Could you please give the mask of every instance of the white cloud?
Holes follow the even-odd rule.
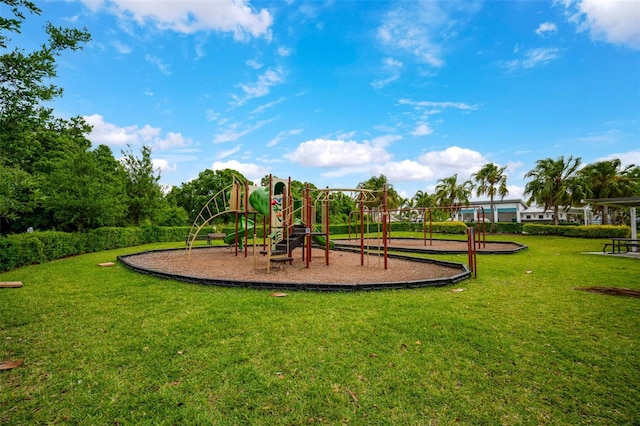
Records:
[[[382,163],[390,160],[391,156],[384,148],[368,142],[360,143],[353,141],[315,139],[317,140],[308,141],[301,143],[294,152],[285,156],[286,158],[299,164],[305,167],[318,167],[320,168],[360,166],[372,163]]]
[[[88,124],[92,126],[92,130],[87,136],[90,141],[95,145],[103,144],[105,145],[122,147],[128,144],[133,145],[145,144],[150,146],[155,150],[164,150],[182,147],[192,144],[190,139],[185,139],[182,134],[174,132],[169,132],[164,136],[162,136],[162,129],[147,124],[142,127],[135,125],[122,127],[104,121],[104,117],[98,114],[83,117]]]
[[[283,57],[287,57],[291,55],[292,53],[292,49],[281,46],[282,47],[278,47],[277,52],[278,55]]]
[[[444,45],[452,40],[471,15],[475,13],[480,6],[478,4],[458,2],[443,2],[425,1],[423,2],[396,2],[393,9],[384,16],[384,21],[377,31],[377,37],[382,46],[391,51],[411,55],[421,62],[437,68],[444,65]]]
[[[371,144],[376,147],[380,148],[384,148],[391,145],[394,142],[402,139],[402,136],[398,135],[390,134],[389,135],[385,135],[376,137],[371,140]]]
[[[216,160],[220,160],[224,158],[228,157],[236,153],[241,149],[242,145],[239,145],[234,148],[227,150],[223,151],[219,151],[216,155]]]
[[[258,97],[262,97],[269,94],[272,87],[284,82],[285,72],[282,68],[277,68],[275,69],[267,69],[264,74],[260,75],[255,83],[247,84],[240,84],[239,87],[243,90],[244,94],[243,96],[232,95],[233,101],[229,104],[236,107],[244,105],[247,101]]]
[[[453,146],[441,151],[431,151],[421,155],[418,160],[420,164],[428,166],[437,173],[439,177],[444,177],[452,175],[454,173],[458,173],[461,178],[467,178],[473,173],[489,162],[481,153],[469,149]]]
[[[132,52],[132,48],[129,46],[119,42],[116,41],[112,43],[112,46],[121,54],[128,54]]]
[[[640,151],[628,151],[630,152],[619,153],[615,153],[596,159],[595,162],[602,161],[606,161],[615,159],[619,159],[623,167],[625,167],[634,164],[632,165],[640,166]]]
[[[605,41],[609,43],[625,45],[633,49],[640,49],[640,2],[636,0],[623,1],[619,0],[565,0],[563,3],[569,15],[569,20],[577,24],[578,31],[588,31],[592,39]]]
[[[256,60],[251,59],[246,61],[246,64],[250,67],[257,70],[258,69],[262,68],[263,64],[259,62]]]
[[[539,25],[539,26],[535,31],[535,33],[541,36],[545,36],[545,35],[553,33],[557,33],[558,30],[556,25],[554,23],[548,22],[544,22]]]
[[[416,136],[425,136],[430,134],[433,133],[433,129],[431,129],[427,123],[419,123],[412,133],[411,134],[411,135]]]
[[[168,76],[172,75],[171,74],[170,66],[162,61],[161,59],[153,55],[147,54],[145,56],[145,61],[146,61],[151,64],[156,66],[160,71],[162,73]]]
[[[233,142],[271,122],[275,121],[275,119],[267,120],[261,121],[257,123],[252,126],[240,129],[241,125],[237,123],[230,125],[227,129],[220,133],[214,136],[213,141],[214,144],[230,142]]]
[[[551,61],[560,58],[560,50],[556,48],[534,48],[526,51],[523,58],[507,61],[503,61],[500,65],[509,72],[513,72],[525,69],[533,68],[539,65],[547,64]]]
[[[205,113],[206,115],[206,120],[210,122],[212,121],[216,121],[219,118],[220,114],[211,109],[207,109]]]
[[[188,144],[187,140],[179,133],[175,132],[168,132],[164,138],[156,138],[153,142],[153,147],[158,150],[165,150],[175,148],[183,147]]]
[[[216,31],[233,33],[235,40],[245,40],[251,37],[264,37],[270,40],[271,34],[270,29],[273,19],[270,13],[265,9],[258,11],[249,6],[249,2],[244,0],[190,1],[160,1],[102,0],[82,0],[91,11],[96,12],[102,7],[107,11],[116,15],[124,20],[132,19],[140,25],[144,25],[148,22],[153,23],[157,28],[162,30],[167,29],[186,34],[202,31]]]
[[[222,170],[227,168],[235,170],[243,174],[247,178],[252,180],[259,179],[270,173],[270,170],[266,167],[262,166],[252,163],[241,163],[235,160],[229,160],[231,161],[223,162],[217,161],[212,164],[211,169],[214,170]]]
[[[303,129],[293,129],[291,130],[285,131],[281,131],[272,139],[267,143],[267,147],[271,147],[276,145],[282,140],[288,137],[296,135],[302,133]]]
[[[602,133],[596,133],[581,137],[577,137],[573,139],[578,142],[596,146],[602,146],[602,144],[611,144],[616,142],[622,139],[627,136],[622,131],[616,129],[612,129]]]
[[[152,165],[155,171],[159,169],[162,172],[172,171],[176,171],[177,170],[177,166],[174,162],[174,164],[169,164],[169,162],[165,159],[152,159]]]
[[[258,114],[262,113],[268,109],[281,103],[285,101],[287,99],[283,97],[280,98],[275,100],[259,106],[252,111],[251,110],[251,114]]]
[[[427,165],[421,164],[415,161],[409,160],[404,160],[399,162],[388,162],[384,164],[374,165],[371,170],[373,175],[384,174],[390,182],[397,182],[420,181],[432,179],[434,175],[433,170]]]
[[[383,60],[382,73],[386,75],[386,78],[374,80],[371,84],[372,87],[376,89],[380,89],[397,80],[400,78],[400,73],[403,66],[402,62],[393,58],[384,58]]]
[[[457,102],[447,102],[425,101],[414,101],[410,99],[400,99],[398,103],[403,104],[411,105],[417,108],[435,108],[436,110],[447,109],[471,110],[475,110],[480,106],[465,103]]]

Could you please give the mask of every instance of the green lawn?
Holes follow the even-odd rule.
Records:
[[[256,424],[261,425],[330,424],[375,425],[518,424],[640,424],[640,299],[599,295],[573,289],[582,286],[615,286],[640,289],[640,260],[580,253],[601,250],[603,241],[552,237],[502,236],[489,239],[517,240],[530,248],[514,255],[478,255],[478,277],[455,285],[468,290],[456,293],[449,288],[329,294],[302,292],[276,299],[267,291],[207,287],[158,279],[128,271],[124,267],[100,268],[97,263],[115,260],[117,255],[172,245],[158,244],[79,256],[0,274],[0,281],[23,281],[24,288],[0,290],[0,359],[25,359],[21,367],[0,373],[0,424]],[[442,255],[443,259],[466,262],[466,255]]]

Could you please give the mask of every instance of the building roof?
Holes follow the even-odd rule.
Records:
[[[591,204],[607,206],[612,207],[636,207],[640,206],[640,197],[621,197],[617,198],[610,198],[588,199],[584,199],[580,202]]]

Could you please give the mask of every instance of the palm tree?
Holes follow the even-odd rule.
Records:
[[[576,173],[581,163],[581,158],[573,158],[571,155],[565,162],[564,155],[555,160],[549,158],[536,161],[536,167],[525,174],[525,178],[533,178],[533,180],[527,183],[524,191],[524,195],[530,195],[526,205],[530,205],[534,202],[540,205],[543,205],[545,210],[553,208],[554,214],[554,224],[558,226],[559,216],[559,210],[560,206],[564,207],[567,211],[573,202],[577,202],[584,197],[584,187],[583,183]]]
[[[388,181],[386,176],[383,173],[378,176],[374,176],[363,182],[360,182],[357,187],[360,188],[374,191],[375,200],[368,201],[364,203],[370,207],[377,207],[382,205],[382,191],[385,185],[387,189],[387,209],[391,210],[399,208],[402,204],[402,198]]]
[[[492,163],[488,163],[481,168],[478,172],[472,175],[477,184],[476,191],[477,196],[488,194],[490,198],[490,231],[495,233],[494,212],[494,198],[496,194],[500,196],[502,200],[508,193],[506,182],[506,176],[504,173],[505,167],[500,168]]]
[[[451,208],[450,212],[450,216],[452,220],[459,210],[462,205],[469,205],[469,198],[472,192],[474,186],[472,182],[468,180],[459,185],[457,181],[457,174],[449,177],[438,180],[438,182],[435,188],[435,197],[438,205]]]
[[[579,175],[585,178],[589,191],[589,196],[595,198],[607,198],[632,196],[634,191],[633,187],[634,183],[632,172],[635,166],[630,165],[621,170],[621,161],[616,159],[590,164],[580,170]],[[608,211],[606,206],[596,206],[594,211],[602,213],[602,225],[608,224]]]

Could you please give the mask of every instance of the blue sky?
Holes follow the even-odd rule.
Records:
[[[525,173],[534,167],[536,159],[573,155],[586,163],[617,157],[625,164],[640,164],[640,1],[603,2],[598,0],[465,2],[357,1],[159,1],[39,1],[43,17],[29,18],[19,42],[27,48],[42,43],[44,20],[63,26],[87,27],[93,41],[82,51],[64,54],[59,61],[57,82],[66,92],[53,105],[59,117],[83,116],[95,127],[89,137],[93,143],[110,145],[117,158],[128,143],[139,154],[141,144],[150,145],[164,184],[177,185],[194,178],[204,169],[234,168],[253,180],[268,174],[316,183],[320,187],[351,188],[372,176],[384,174],[401,194],[411,197],[418,189],[431,193],[438,180],[456,173],[464,180],[489,161],[507,167],[509,198],[522,198]]]

